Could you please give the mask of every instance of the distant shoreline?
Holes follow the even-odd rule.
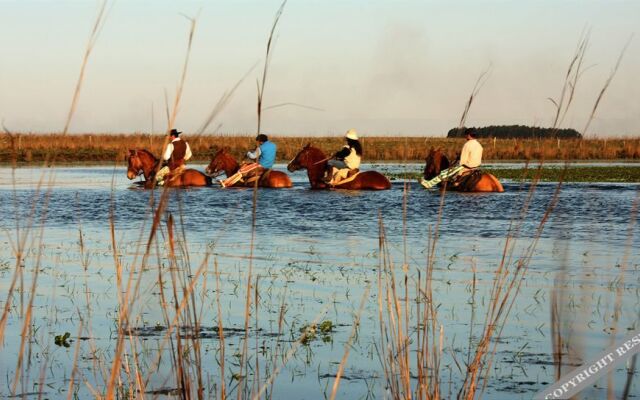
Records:
[[[0,164],[10,164],[14,162],[21,164],[42,163],[54,157],[57,164],[82,162],[97,163],[124,162],[129,149],[145,148],[159,156],[165,139],[165,135],[133,134],[77,134],[64,136],[60,134],[0,134]],[[525,162],[576,160],[588,162],[599,161],[640,161],[640,137],[628,138],[586,139],[504,139],[484,138],[478,139],[484,148],[483,158],[485,163],[502,161]],[[422,162],[431,147],[440,148],[452,159],[461,148],[465,139],[457,139],[430,137],[365,137],[361,139],[364,150],[363,162]],[[198,162],[209,160],[218,149],[226,148],[239,160],[247,151],[255,147],[254,136],[218,136],[208,135],[196,136],[185,133],[184,137],[190,144],[195,158]],[[289,162],[302,147],[309,143],[329,155],[340,149],[344,143],[343,137],[288,137],[272,135],[271,139],[278,145],[277,162]]]

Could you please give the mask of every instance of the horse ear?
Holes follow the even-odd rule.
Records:
[[[310,142],[308,143],[304,146],[304,149],[307,149],[311,147],[311,143]]]
[[[130,149],[129,151],[129,155],[131,156],[135,155],[136,151],[135,149]]]

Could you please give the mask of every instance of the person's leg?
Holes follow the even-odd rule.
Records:
[[[449,179],[455,176],[465,169],[461,166],[456,166],[444,170],[437,176],[428,181],[423,178],[421,178],[420,182],[425,188],[429,189],[435,186],[441,182]]]
[[[261,167],[258,163],[251,163],[242,166],[236,173],[221,182],[221,187],[228,187],[232,186],[241,180],[249,173],[254,170]]]
[[[341,181],[347,178],[350,170],[347,168],[343,168],[338,170],[337,171],[334,175],[334,179],[336,179],[336,183]]]
[[[170,171],[168,166],[164,166],[156,173],[155,178],[157,184],[161,186],[164,181],[164,179],[166,176]]]
[[[259,180],[262,174],[264,173],[265,169],[261,165],[257,164],[256,163],[257,167],[251,169],[244,173],[243,174],[243,181],[248,183],[252,181],[253,180]]]
[[[329,183],[333,181],[337,173],[340,169],[346,168],[346,164],[343,162],[345,161],[332,159],[328,161],[328,167],[326,172],[325,181],[327,183]]]

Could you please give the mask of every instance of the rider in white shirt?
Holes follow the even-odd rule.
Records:
[[[469,171],[479,167],[481,163],[483,148],[476,138],[476,134],[474,130],[469,130],[466,132],[466,138],[467,140],[462,149],[459,162],[459,165],[465,168],[463,174]]]
[[[192,156],[192,152],[188,143],[182,140],[179,136],[182,133],[176,129],[172,129],[169,135],[172,140],[167,146],[162,158],[162,159],[165,164],[156,174],[156,182],[161,185],[166,176],[170,173],[175,176],[183,172],[185,168],[185,161],[189,160]]]
[[[350,129],[346,132],[345,137],[346,143],[341,150],[335,153],[333,157],[327,162],[327,170],[325,173],[325,182],[329,183],[345,179],[349,175],[349,171],[358,170],[362,159],[362,146],[359,140],[358,135],[355,129]]]
[[[476,131],[472,128],[466,128],[465,133],[466,141],[461,151],[460,158],[458,165],[445,169],[436,177],[428,181],[423,178],[419,181],[424,187],[429,189],[435,186],[444,180],[451,180],[459,176],[468,174],[480,166],[482,157],[483,149],[481,145],[476,138]]]

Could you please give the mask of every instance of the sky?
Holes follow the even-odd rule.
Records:
[[[561,126],[583,132],[594,104],[626,43],[631,39],[618,70],[598,108],[586,137],[640,136],[640,64],[640,1],[542,0],[488,1],[348,0],[288,0],[278,26],[264,94],[264,108],[285,103],[303,104],[264,109],[261,131],[268,134],[306,136],[343,134],[349,127],[369,136],[445,136],[450,128],[456,127],[478,77],[488,69],[486,81],[473,101],[466,126],[511,125],[551,126],[556,111],[550,98],[559,98],[569,64],[583,31],[590,32],[584,71],[577,85],[574,100]],[[182,99],[175,126],[185,132],[197,132],[221,96],[228,91],[257,63],[209,128],[208,133],[250,135],[256,132],[256,83],[262,72],[267,40],[280,0],[111,0],[105,23],[88,61],[77,108],[69,132],[86,133],[164,132],[167,128],[165,91],[172,105],[185,59],[190,23],[185,16],[198,17]],[[65,124],[85,49],[100,3],[93,0],[0,0],[0,118],[8,130],[26,132],[60,132]]]

